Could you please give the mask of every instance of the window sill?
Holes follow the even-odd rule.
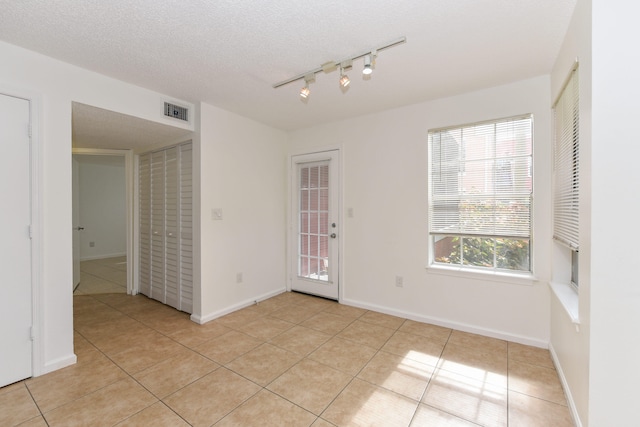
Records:
[[[431,265],[426,268],[428,273],[441,275],[452,276],[484,281],[489,280],[511,284],[526,285],[530,286],[536,284],[538,281],[537,277],[532,274],[522,274],[502,272],[492,271],[471,270],[467,268],[438,265]]]
[[[577,291],[571,285],[564,283],[550,282],[549,284],[553,292],[569,317],[572,323],[576,326],[576,330],[578,330],[580,324],[579,311],[579,296]]]

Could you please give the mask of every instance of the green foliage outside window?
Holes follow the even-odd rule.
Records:
[[[530,247],[528,239],[487,238],[475,237],[457,237],[446,237],[449,241],[439,246],[443,249],[436,251],[436,262],[455,265],[463,265],[510,270],[530,271]]]

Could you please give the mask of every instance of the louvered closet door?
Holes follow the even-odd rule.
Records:
[[[165,192],[165,180],[164,175],[165,163],[164,159],[165,155],[164,151],[151,153],[151,283],[151,288],[149,296],[164,303],[165,301]]]
[[[138,287],[140,293],[149,296],[151,288],[150,284],[151,276],[151,179],[151,171],[150,167],[151,161],[151,154],[140,155],[139,162],[138,180],[139,190],[139,280]]]
[[[165,238],[165,297],[166,295],[165,303],[173,307],[179,308],[179,279],[180,275],[179,262],[179,215],[178,186],[179,182],[178,157],[178,147],[173,147],[165,151],[165,230],[164,234]]]
[[[140,156],[139,169],[139,186],[140,262],[139,291],[143,294],[183,311],[191,313],[193,309],[193,239],[192,146],[190,142],[179,146]]]
[[[192,157],[192,143],[179,146],[180,167],[179,186],[179,207],[180,221],[179,219],[180,233],[179,261],[180,269],[180,304],[179,309],[190,313],[193,311],[193,236],[192,228],[193,224]]]

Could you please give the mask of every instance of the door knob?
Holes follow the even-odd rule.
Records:
[[[79,226],[75,228],[77,229],[76,230],[80,231],[84,230],[84,227]]]
[[[336,238],[337,237],[336,233],[333,233],[329,236],[332,238]]]

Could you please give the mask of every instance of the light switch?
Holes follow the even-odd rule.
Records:
[[[214,208],[213,210],[212,208],[212,219],[215,220],[222,220],[223,218],[223,214],[222,209],[218,208]]]

